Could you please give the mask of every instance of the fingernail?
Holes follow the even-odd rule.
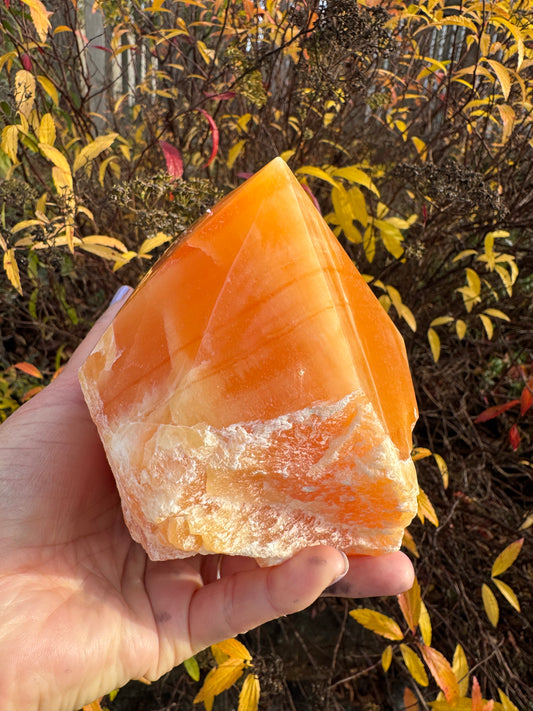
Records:
[[[128,294],[132,291],[131,287],[127,285],[122,285],[116,292],[113,297],[110,303],[110,306],[120,301]]]
[[[344,552],[343,551],[339,551],[339,552],[343,558],[344,564],[344,569],[342,573],[333,579],[328,587],[330,587],[334,585],[344,578],[348,572],[349,568],[349,562],[348,558]]]

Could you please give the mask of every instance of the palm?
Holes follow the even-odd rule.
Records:
[[[73,710],[133,678],[146,677],[153,680],[203,647],[309,605],[345,566],[336,550],[323,546],[303,551],[279,567],[261,570],[251,559],[224,558],[221,572],[217,570],[218,557],[200,556],[182,560],[153,563],[131,538],[123,521],[118,494],[94,425],[90,419],[76,377],[77,370],[118,307],[111,307],[71,360],[62,376],[8,419],[0,429],[0,540],[3,548],[0,563],[0,686],[7,709]],[[350,570],[337,593],[355,596],[392,594],[410,586],[413,568],[401,552],[377,559],[361,558],[351,560]]]

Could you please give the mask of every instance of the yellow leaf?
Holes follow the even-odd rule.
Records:
[[[435,453],[433,455],[438,467],[442,477],[444,489],[448,488],[449,480],[449,473],[447,465],[445,461],[441,455]]]
[[[360,624],[364,627],[387,639],[398,641],[403,639],[404,636],[398,624],[392,618],[371,609],[362,608],[353,610],[348,613]]]
[[[331,197],[332,203],[338,223],[341,227],[346,237],[352,242],[357,243],[361,241],[361,237],[359,232],[353,224],[354,215],[352,211],[351,205],[348,193],[344,187],[339,184],[338,187],[334,187],[331,192]]]
[[[4,253],[3,262],[3,266],[8,279],[18,292],[22,295],[22,290],[19,271],[15,256],[15,250],[11,248]]]
[[[526,530],[532,526],[533,526],[533,513],[529,514],[519,528],[519,530]]]
[[[491,589],[486,584],[482,584],[482,596],[484,608],[488,618],[492,625],[495,627],[497,626],[499,617],[499,607],[496,599]]]
[[[37,32],[40,41],[45,42],[48,31],[51,26],[49,18],[53,13],[47,11],[43,3],[39,0],[22,0],[29,8],[33,23]]]
[[[374,258],[376,249],[375,242],[375,233],[372,224],[369,224],[365,231],[363,241],[363,246],[365,253],[366,257],[370,263]],[[387,312],[391,302],[390,297],[383,295],[379,300],[384,306]],[[385,306],[385,303],[388,303],[388,306]]]
[[[307,175],[318,178],[329,183],[334,187],[339,187],[339,183],[333,179],[329,174],[320,168],[313,166],[303,166],[296,170],[296,174],[302,174]]]
[[[439,525],[439,521],[435,511],[426,493],[420,488],[418,498],[418,515],[423,524],[425,518],[427,518],[431,523],[437,527]]]
[[[493,335],[493,325],[491,319],[487,316],[483,314],[478,314],[479,317],[482,322],[487,335],[488,339],[491,340]]]
[[[513,703],[511,701],[507,695],[503,691],[498,688],[498,692],[503,711],[519,711],[518,707]]]
[[[354,186],[348,190],[348,196],[353,216],[362,226],[366,228],[369,219],[365,199],[363,193],[357,186]]]
[[[332,172],[335,177],[340,177],[367,188],[378,197],[381,197],[378,189],[372,181],[370,177],[360,169],[355,166],[347,166],[349,167],[338,168]]]
[[[239,700],[238,711],[257,711],[259,703],[260,691],[260,686],[258,677],[254,674],[249,674],[245,679],[239,695]]]
[[[33,108],[35,97],[35,77],[28,71],[22,69],[17,72],[15,77],[14,94],[15,105],[18,111],[27,119]]]
[[[400,649],[404,662],[408,670],[412,677],[420,686],[428,686],[428,678],[422,662],[416,653],[411,648],[404,644],[400,644]]]
[[[128,251],[123,253],[116,253],[115,262],[113,268],[114,273],[123,266],[131,261],[135,257],[139,255],[134,251]]]
[[[158,232],[154,237],[144,240],[139,250],[139,255],[149,254],[152,250],[162,245],[163,244],[172,240],[172,235],[166,234],[162,232]]]
[[[237,659],[244,661],[252,661],[252,656],[245,646],[240,642],[234,638],[230,638],[211,646],[218,648],[218,650],[230,658]]]
[[[418,646],[427,665],[432,675],[439,687],[444,693],[447,702],[453,704],[460,698],[458,682],[450,664],[440,652],[431,647],[419,643]]]
[[[8,156],[13,163],[17,163],[18,135],[18,127],[14,125],[8,125],[3,128],[0,147]]]
[[[421,610],[421,606],[420,587],[418,581],[415,576],[413,585],[409,590],[404,593],[400,593],[397,597],[400,608],[404,617],[411,631],[414,633],[419,622]]]
[[[44,90],[51,98],[54,104],[58,106],[59,102],[59,98],[58,93],[56,88],[49,78],[45,76],[37,75],[37,80]]]
[[[512,133],[516,119],[516,114],[514,110],[510,105],[506,104],[498,104],[497,108],[500,114],[503,126],[502,141],[504,143],[508,140]]]
[[[510,318],[503,312],[497,309],[492,308],[488,308],[483,312],[485,313],[492,317],[501,319],[509,322]]]
[[[236,142],[230,149],[228,153],[227,165],[229,169],[233,168],[234,163],[242,151],[246,143],[246,139],[243,139]]]
[[[380,235],[383,243],[388,252],[398,259],[402,256],[404,250],[402,246],[403,236],[399,229],[390,222],[386,220],[375,220],[374,223],[376,227],[380,229]]]
[[[421,607],[419,621],[419,628],[424,642],[427,646],[431,646],[432,636],[432,627],[431,622],[427,608],[423,600],[421,600]]]
[[[11,229],[11,234],[15,234],[20,231],[35,226],[42,226],[43,222],[38,219],[30,219],[28,220],[24,220],[15,224]]]
[[[461,319],[457,319],[456,324],[456,331],[459,338],[461,340],[463,339],[466,333],[467,328],[467,324]]]
[[[449,316],[441,316],[443,317],[438,317],[432,320],[431,324],[430,322],[430,327],[434,327],[450,323],[454,320],[453,317]]]
[[[383,651],[381,657],[381,662],[383,670],[387,672],[390,667],[392,660],[392,646],[388,644]]]
[[[452,669],[458,681],[460,696],[465,697],[468,691],[469,681],[468,674],[469,676],[469,667],[463,647],[459,644],[457,644],[452,661]]]
[[[440,355],[440,338],[435,330],[432,327],[428,328],[427,337],[429,342],[433,357],[435,362],[438,362]]]
[[[55,165],[52,169],[52,176],[54,184],[58,193],[66,198],[72,193],[72,185],[73,187],[72,176],[69,169],[68,173]]]
[[[244,670],[244,662],[239,659],[229,659],[212,670],[211,669],[206,678],[202,687],[194,699],[194,703],[198,703],[206,699],[217,695],[229,688],[239,679]]]
[[[492,577],[500,575],[508,569],[514,562],[519,554],[525,539],[522,538],[515,541],[508,546],[498,555],[493,564],[491,573]]]
[[[39,147],[44,156],[49,160],[57,167],[65,173],[70,174],[70,167],[66,158],[58,149],[52,146],[45,143],[39,143]]]
[[[500,84],[504,98],[507,102],[511,87],[511,77],[509,72],[506,67],[499,62],[495,60],[484,58],[484,60],[490,65]]]
[[[412,452],[412,458],[414,462],[432,455],[433,454],[431,450],[427,448],[415,447]]]
[[[401,545],[409,550],[416,558],[420,557],[416,544],[410,532],[406,529],[404,532]]]
[[[76,173],[77,171],[99,155],[105,150],[110,147],[119,134],[115,133],[110,133],[105,135],[99,136],[84,147],[76,157],[73,166],[73,173]]]
[[[53,118],[50,113],[45,113],[42,118],[39,126],[39,130],[38,134],[39,142],[48,145],[53,146],[55,141],[56,135],[56,131],[55,124]]]
[[[115,238],[110,237],[106,235],[89,235],[81,239],[83,244],[94,244],[107,246],[115,249],[121,252],[126,252],[127,250],[126,246],[119,240]]]
[[[115,160],[115,156],[112,155],[106,158],[100,163],[99,170],[99,175],[98,177],[100,185],[103,187],[105,174],[107,167],[111,162]]]
[[[511,587],[502,581],[497,578],[494,578],[493,581],[496,586],[502,594],[516,611],[520,612],[521,610],[520,605],[517,597],[515,593]]]
[[[412,136],[411,139],[422,161],[425,161],[427,157],[427,147],[425,142],[421,139],[415,136]]]
[[[83,250],[96,255],[104,259],[115,262],[123,256],[122,253],[118,252],[110,247],[102,245],[81,242],[80,247]]]

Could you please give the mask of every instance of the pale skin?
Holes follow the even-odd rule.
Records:
[[[400,552],[378,557],[351,557],[348,571],[345,557],[332,547],[319,546],[305,550],[275,568],[259,568],[252,559],[224,558],[217,578],[217,556],[201,556],[165,562],[152,562],[131,538],[122,517],[118,494],[95,428],[89,416],[77,379],[77,370],[121,306],[120,302],[110,306],[72,357],[63,374],[11,416],[0,429],[0,711],[72,711],[137,677],[154,680],[206,646],[249,630],[269,620],[307,608],[334,581],[343,576],[326,594],[360,597],[395,594],[411,587],[414,572],[408,558]]]

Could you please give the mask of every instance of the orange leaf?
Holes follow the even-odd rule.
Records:
[[[474,675],[472,685],[472,696],[471,698],[472,702],[471,707],[471,711],[483,711],[483,701],[479,683],[476,676]]]
[[[414,633],[419,623],[421,608],[420,586],[416,578],[415,579],[413,585],[408,591],[397,596],[400,607],[404,617],[411,631]]]
[[[414,694],[409,687],[406,687],[404,691],[403,702],[405,711],[418,711],[419,707],[418,702]]]
[[[475,419],[475,423],[482,423],[499,416],[499,415],[518,404],[520,404],[520,400],[515,399],[506,403],[488,408],[479,414]]]
[[[533,378],[530,378],[527,383],[524,387],[522,391],[520,400],[521,406],[521,415],[524,415],[533,404]]]
[[[458,682],[450,664],[444,656],[438,651],[431,647],[418,642],[418,646],[427,665],[432,675],[439,687],[444,693],[446,700],[449,704],[453,704],[459,699],[460,695]]]
[[[515,422],[511,427],[508,434],[510,444],[513,450],[513,451],[517,451],[520,445],[521,437],[517,426]]]
[[[39,370],[32,364],[28,362],[19,362],[14,365],[15,368],[27,374],[42,380],[43,376]]]

